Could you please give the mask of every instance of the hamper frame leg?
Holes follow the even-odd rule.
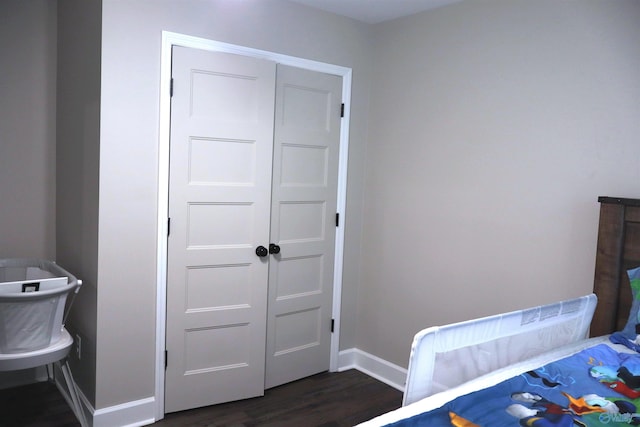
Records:
[[[78,419],[82,427],[88,427],[88,425],[80,400],[75,383],[68,364],[67,360],[59,361],[60,368],[63,374],[68,390],[70,396],[73,403],[73,411]]]

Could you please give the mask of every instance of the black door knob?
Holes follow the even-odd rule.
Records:
[[[279,254],[281,249],[279,245],[271,243],[269,246],[269,253],[272,254]]]
[[[264,257],[268,255],[268,249],[261,245],[256,248],[255,252],[258,257]]]

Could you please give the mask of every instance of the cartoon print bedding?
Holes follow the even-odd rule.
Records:
[[[640,355],[632,353],[619,353],[606,344],[600,344],[575,354],[514,377],[490,387],[456,398],[440,408],[388,425],[393,427],[440,426],[472,427],[529,426],[536,427],[558,426],[562,427],[587,426],[619,426],[640,425]]]

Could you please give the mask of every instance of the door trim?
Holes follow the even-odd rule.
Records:
[[[337,210],[340,216],[340,225],[336,228],[332,315],[334,322],[334,331],[331,336],[330,371],[337,371],[339,367],[339,347],[344,241],[344,227],[346,216],[346,200],[348,153],[352,74],[351,68],[240,46],[172,32],[162,31],[160,75],[158,169],[157,291],[156,312],[155,400],[156,406],[155,420],[164,419],[165,351],[166,314],[167,249],[169,178],[170,110],[170,90],[172,47],[176,46],[231,53],[270,60],[282,64],[329,74],[342,76],[342,101],[344,105],[344,119],[341,125],[338,173]]]

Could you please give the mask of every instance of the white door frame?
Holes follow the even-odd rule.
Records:
[[[332,315],[334,322],[334,332],[331,337],[330,370],[337,371],[339,347],[344,237],[344,227],[346,215],[346,198],[351,86],[353,71],[349,68],[305,59],[176,33],[163,31],[162,36],[160,79],[159,123],[158,208],[156,337],[155,386],[156,421],[164,418],[166,305],[167,240],[169,180],[170,116],[170,87],[172,54],[172,46],[180,46],[205,50],[232,53],[270,60],[279,63],[343,77],[342,98],[344,105],[344,119],[341,125],[338,180],[337,209],[340,216],[340,224],[336,231]]]

